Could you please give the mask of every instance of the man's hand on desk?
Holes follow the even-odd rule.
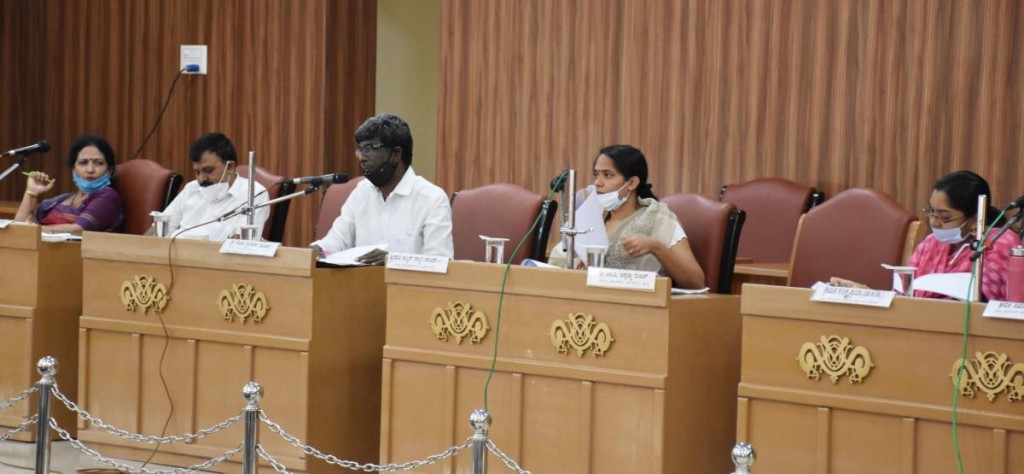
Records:
[[[387,259],[388,251],[379,249],[375,249],[357,258],[357,261],[369,265],[383,265]]]
[[[322,248],[317,245],[310,245],[310,248],[314,250],[317,259],[321,259],[326,257],[326,255]]]

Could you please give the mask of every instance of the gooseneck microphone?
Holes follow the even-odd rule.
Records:
[[[47,140],[42,140],[34,144],[9,150],[3,153],[2,156],[15,156],[20,155],[25,156],[37,153],[45,153],[49,151],[51,147]]]
[[[320,176],[313,176],[296,178],[291,180],[286,180],[283,182],[291,182],[297,185],[304,184],[315,186],[320,186],[326,184],[338,184],[347,182],[350,178],[346,175],[341,173],[334,173]]]
[[[1024,196],[1021,196],[1016,199],[1010,202],[1002,211],[1008,211],[1013,209],[1024,208]]]

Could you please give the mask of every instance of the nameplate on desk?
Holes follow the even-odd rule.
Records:
[[[386,268],[391,269],[437,273],[446,274],[449,260],[449,257],[416,254],[396,253],[389,251],[386,262]]]
[[[1011,319],[1024,320],[1024,303],[1015,302],[993,301],[989,301],[983,313],[983,317],[989,317]]]
[[[280,244],[276,242],[251,241],[247,240],[230,239],[225,240],[220,249],[220,253],[225,253],[241,255],[269,257],[274,257]]]
[[[586,286],[595,287],[610,288],[651,292],[655,291],[657,273],[653,272],[627,270],[608,268],[588,267]]]
[[[878,307],[883,307],[887,308],[891,306],[892,301],[895,296],[895,292],[878,290],[824,285],[820,285],[815,290],[810,300],[813,301]]]

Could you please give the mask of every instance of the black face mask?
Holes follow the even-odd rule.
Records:
[[[396,166],[391,163],[390,157],[388,157],[384,163],[376,170],[368,173],[364,173],[364,177],[377,187],[381,187],[391,181],[396,171]]]

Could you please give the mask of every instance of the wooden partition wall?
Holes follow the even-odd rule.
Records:
[[[97,133],[111,141],[120,162],[130,159],[155,122],[179,66],[180,44],[205,44],[209,46],[209,75],[182,76],[160,124],[141,155],[191,178],[188,145],[203,132],[221,130],[234,141],[243,164],[248,150],[257,151],[258,164],[277,174],[293,177],[337,171],[356,172],[351,132],[374,111],[376,0],[265,0],[172,0],[150,1],[120,0],[12,0],[0,2],[0,122],[0,148],[7,149],[46,138],[54,148],[48,155],[31,158],[29,168],[54,174],[60,192],[73,190],[66,153],[74,138],[85,133]],[[312,238],[318,202],[312,195],[292,203],[285,242],[304,247]],[[0,200],[20,199],[24,181],[15,175],[0,185]]]
[[[929,187],[940,175],[968,167],[989,178],[998,204],[1024,192],[1024,159],[1024,2],[1011,0],[957,1],[921,0],[866,1],[768,0],[503,0],[499,1],[443,0],[438,158],[438,181],[449,190],[503,181],[514,182],[539,192],[558,171],[572,165],[588,177],[592,159],[603,144],[630,143],[641,147],[649,158],[655,194],[664,195],[682,191],[715,196],[720,186],[761,177],[783,177],[822,189],[831,196],[848,187],[869,186],[894,196],[905,207],[916,210],[924,203]]]

